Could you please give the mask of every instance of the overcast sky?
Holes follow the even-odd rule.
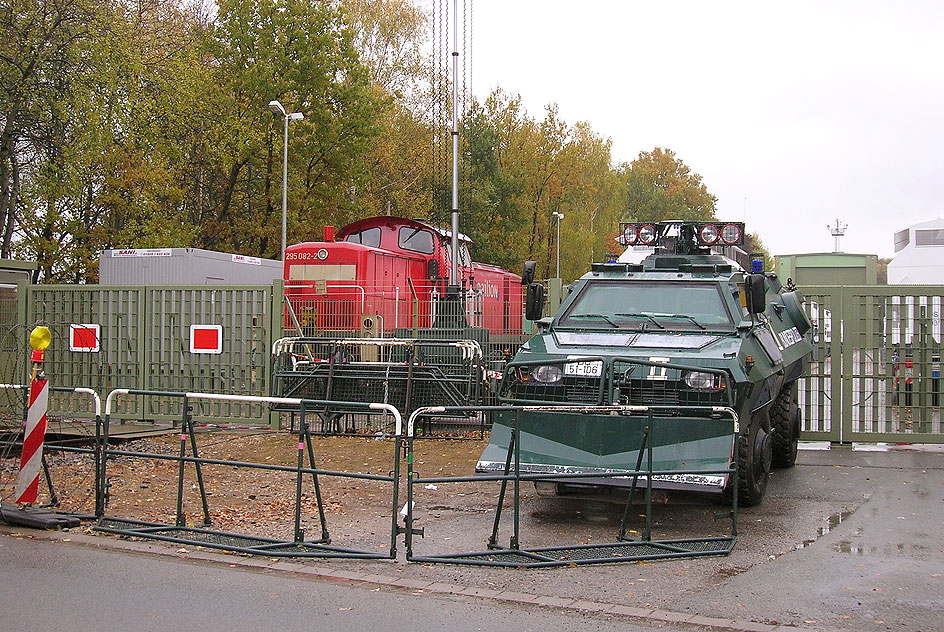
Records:
[[[547,103],[556,103],[566,122],[588,121],[599,135],[610,138],[615,162],[631,161],[641,151],[666,146],[703,179],[709,191],[718,197],[718,219],[747,222],[749,231],[758,233],[772,254],[833,251],[834,240],[826,226],[838,219],[849,226],[841,242],[842,251],[893,256],[892,233],[909,225],[944,215],[944,2],[912,0],[821,2],[633,1],[473,0],[473,90],[480,99],[497,86],[520,95],[531,116],[541,119]]]

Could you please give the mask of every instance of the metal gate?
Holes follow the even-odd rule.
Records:
[[[91,386],[102,397],[117,388],[186,392],[205,391],[262,397],[270,393],[270,346],[281,330],[281,283],[262,286],[132,286],[56,285],[26,286],[23,332],[39,323],[51,328],[54,342],[46,352],[45,370],[57,386]],[[257,402],[235,401],[209,401],[198,404],[192,414],[202,422],[214,422],[236,417],[268,425],[274,421],[267,405]],[[114,420],[180,420],[181,402],[174,398],[124,399],[112,413]],[[196,353],[191,348],[191,325],[218,327],[221,341],[219,353]],[[98,325],[99,345],[96,351],[72,347],[72,325]],[[83,404],[67,393],[50,398],[50,413],[63,414]],[[25,343],[17,354],[25,358]]]
[[[944,443],[944,429],[941,422],[941,390],[940,365],[942,346],[942,301],[944,286],[811,286],[802,289],[806,299],[806,307],[813,323],[816,346],[809,376],[801,380],[800,399],[804,417],[803,439],[848,443],[858,442]]]

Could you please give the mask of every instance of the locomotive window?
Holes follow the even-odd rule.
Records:
[[[381,229],[378,227],[374,227],[350,234],[346,239],[347,242],[360,243],[367,246],[374,247],[379,247],[381,238]]]
[[[428,230],[406,226],[402,226],[398,232],[398,244],[401,249],[426,254],[432,254],[434,251],[434,241],[432,233]]]

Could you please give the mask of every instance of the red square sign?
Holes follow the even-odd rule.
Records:
[[[69,345],[70,352],[99,352],[100,348],[100,326],[97,324],[70,324]]]
[[[222,351],[222,326],[218,325],[190,325],[190,352],[197,354],[201,353],[206,354],[220,354]]]

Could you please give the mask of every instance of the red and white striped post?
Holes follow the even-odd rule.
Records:
[[[30,344],[33,349],[31,360],[33,364],[20,468],[15,491],[17,504],[26,505],[36,503],[38,496],[39,477],[41,472],[44,439],[47,427],[48,393],[48,381],[42,371],[42,364],[44,360],[44,351],[52,340],[48,327],[37,327],[30,333]]]

